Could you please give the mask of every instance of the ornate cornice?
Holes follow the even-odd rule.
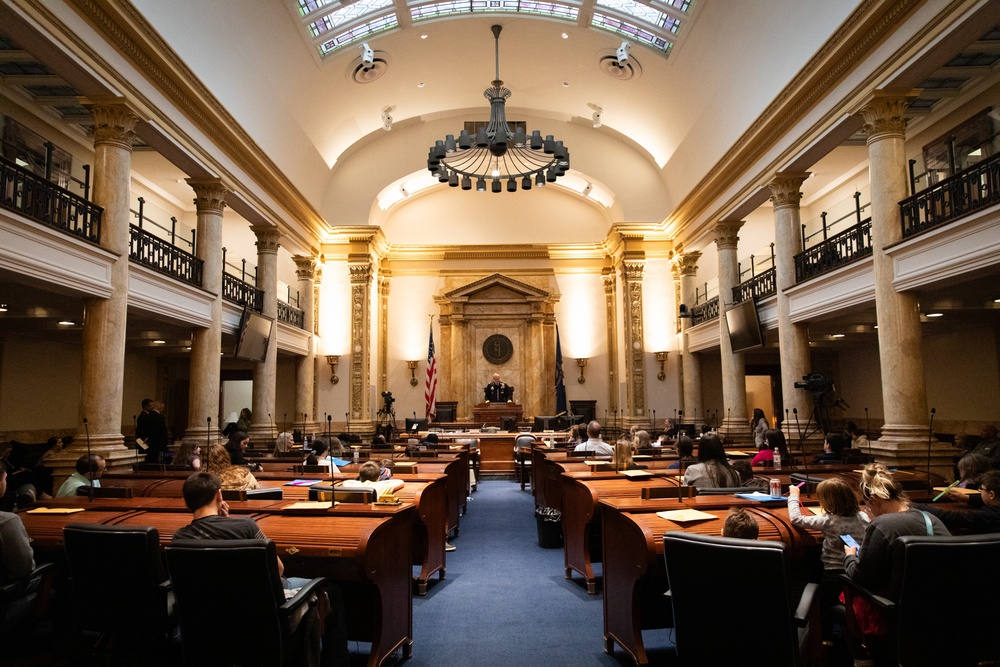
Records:
[[[675,254],[675,261],[674,265],[676,269],[681,276],[693,276],[697,275],[697,263],[703,253],[693,252],[679,253]]]
[[[135,126],[139,118],[132,108],[122,100],[111,100],[83,99],[83,103],[88,106],[94,121],[94,146],[105,144],[111,145],[131,152],[134,141],[136,137]]]
[[[221,216],[226,206],[225,198],[229,191],[223,184],[221,179],[215,178],[187,178],[186,182],[191,186],[195,193],[194,201],[198,213],[215,213]]]
[[[810,176],[810,172],[800,173],[779,172],[767,186],[771,191],[770,201],[772,202],[774,209],[787,208],[792,207],[798,209],[802,194],[800,189],[805,180]]]
[[[907,96],[898,94],[880,94],[875,95],[864,107],[861,112],[865,121],[863,128],[866,135],[868,144],[891,137],[905,138],[906,120],[904,116],[908,102]]]
[[[281,237],[281,231],[276,227],[259,225],[255,225],[251,227],[257,239],[256,243],[258,254],[276,254],[280,246],[279,241]]]
[[[719,249],[737,249],[739,240],[738,233],[740,228],[744,225],[745,221],[718,221],[715,227],[715,241]]]

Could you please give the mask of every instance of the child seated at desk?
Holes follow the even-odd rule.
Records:
[[[402,488],[405,483],[401,480],[391,478],[379,481],[381,473],[379,465],[372,461],[367,461],[360,466],[358,480],[347,480],[341,485],[345,488],[362,488],[375,487],[377,496],[381,496],[388,493],[392,493]]]
[[[742,508],[732,508],[726,518],[720,534],[724,537],[730,537],[756,540],[759,536],[759,526],[755,518]]]

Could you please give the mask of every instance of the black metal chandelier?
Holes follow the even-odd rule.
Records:
[[[492,193],[502,192],[504,180],[508,192],[516,192],[520,178],[522,190],[530,190],[533,184],[542,187],[548,182],[553,182],[569,168],[569,153],[562,141],[554,141],[552,134],[543,138],[537,129],[529,136],[523,128],[511,131],[505,115],[505,102],[512,94],[499,78],[499,38],[502,27],[494,24],[491,29],[495,39],[496,65],[496,78],[483,94],[490,102],[490,118],[487,126],[479,129],[474,136],[463,129],[456,140],[455,135],[447,135],[444,141],[438,140],[430,149],[427,163],[428,169],[441,182],[470,191],[474,179],[477,191],[487,191],[486,180],[491,181]]]

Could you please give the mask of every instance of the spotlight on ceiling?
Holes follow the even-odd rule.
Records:
[[[623,68],[629,64],[630,44],[624,40],[616,51],[616,56],[618,67]]]
[[[393,106],[385,106],[381,111],[382,130],[387,131],[391,131],[392,127],[393,119],[390,114],[396,108]]]
[[[596,128],[600,128],[602,125],[602,120],[603,108],[593,103],[588,103],[588,107],[593,111],[592,115],[593,127]]]

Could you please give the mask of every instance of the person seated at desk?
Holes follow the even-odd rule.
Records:
[[[332,475],[340,472],[339,468],[334,464],[332,459],[333,455],[330,451],[325,438],[323,437],[318,437],[314,440],[312,453],[304,460],[304,465],[316,465],[329,467]]]
[[[273,457],[279,457],[283,454],[291,450],[293,445],[293,435],[285,430],[277,435],[275,442],[274,449],[271,455]]]
[[[996,425],[987,425],[982,428],[979,442],[975,446],[970,453],[975,453],[983,455],[990,459],[994,468],[1000,468],[1000,437],[998,437],[998,431]]]
[[[956,465],[959,481],[958,487],[963,488],[978,489],[981,476],[992,469],[992,463],[985,455],[974,453],[969,453],[962,457]]]
[[[646,430],[637,430],[633,435],[632,442],[634,453],[647,453],[652,449],[651,436]]]
[[[633,459],[633,442],[627,437],[622,437],[617,442],[615,446],[615,455],[614,462],[616,471],[621,471],[647,469],[648,466],[636,464]]]
[[[252,490],[261,488],[259,483],[247,467],[233,464],[230,457],[230,453],[221,445],[211,445],[208,449],[206,460],[206,471],[217,475],[221,481],[223,490]]]
[[[774,429],[766,429],[763,434],[762,444],[761,448],[751,461],[751,466],[773,466],[774,454],[775,450],[779,451],[782,460],[786,462],[786,465],[790,463],[790,458],[784,434],[780,430]]]
[[[236,431],[230,437],[225,447],[225,451],[229,454],[232,465],[245,467],[251,471],[257,471],[261,470],[261,464],[251,463],[246,460],[244,453],[247,448],[250,439],[247,433],[242,431]]]
[[[850,439],[850,443],[846,447],[861,450],[870,448],[869,440],[864,430],[859,429],[856,423],[852,421],[848,421],[845,426],[845,436]]]
[[[702,436],[699,441],[698,462],[687,469],[684,475],[684,485],[702,488],[724,488],[737,487],[741,485],[739,474],[730,464],[726,456],[723,444],[718,435],[711,433]]]
[[[32,548],[21,518],[15,513],[0,511],[0,585],[28,579],[35,567]],[[27,594],[38,588],[38,580],[23,583],[23,591],[16,599],[10,600],[0,612],[0,624],[6,631],[12,631],[31,618],[31,600]],[[7,479],[7,467],[4,461],[0,461],[0,498],[6,493]]]
[[[843,463],[843,452],[845,445],[845,438],[842,434],[831,432],[826,435],[824,445],[824,453],[818,455],[813,459],[813,463],[822,464]]]
[[[225,540],[244,539],[263,540],[267,539],[255,521],[249,517],[230,517],[228,504],[222,499],[223,482],[218,476],[210,472],[198,472],[186,479],[182,489],[185,506],[194,514],[191,523],[178,529],[173,536],[172,540]],[[330,600],[322,636],[321,663],[324,667],[349,667],[350,663],[347,636],[346,616],[342,593],[336,585],[328,584],[326,592]],[[284,578],[284,564],[278,556],[277,567],[287,599],[311,580],[302,578]]]
[[[586,432],[588,437],[587,441],[577,446],[573,451],[576,454],[584,454],[589,453],[595,456],[614,456],[614,450],[611,446],[601,440],[601,424],[595,420],[590,422],[587,426]]]
[[[501,381],[499,373],[494,373],[492,377],[492,382],[488,384],[484,387],[485,402],[507,402],[512,400],[514,388]]]
[[[380,481],[381,470],[378,464],[372,461],[367,461],[360,466],[357,480],[347,480],[341,485],[345,488],[364,488],[375,487],[377,496],[382,496],[388,493],[392,493],[404,487],[404,481],[397,479],[387,479]]]
[[[185,438],[172,459],[172,466],[184,466],[191,470],[197,471],[201,468],[200,447],[197,441],[191,438]]]
[[[669,465],[667,469],[679,469],[682,465],[686,468],[698,462],[698,459],[693,455],[694,448],[694,444],[692,439],[686,435],[682,435],[677,438],[676,445],[678,460]]]
[[[954,490],[947,492],[950,500],[969,504],[969,509],[956,511],[944,509],[932,504],[914,504],[915,508],[926,511],[938,517],[950,530],[968,534],[1000,533],[1000,471],[992,470],[980,476],[978,483],[980,494],[970,495]]]
[[[100,479],[106,469],[106,463],[104,458],[97,454],[80,456],[76,463],[76,470],[60,487],[55,497],[61,497],[76,496],[78,487],[89,486],[100,488]]]
[[[759,536],[759,525],[752,515],[742,508],[732,508],[726,517],[721,532],[721,536],[736,538],[756,540]]]

